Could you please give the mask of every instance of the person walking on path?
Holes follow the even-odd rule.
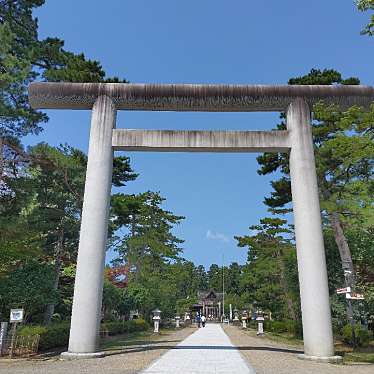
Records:
[[[201,318],[202,325],[203,329],[205,327],[206,319],[206,318],[203,314]]]
[[[201,318],[199,314],[197,314],[196,317],[196,321],[198,325],[198,328],[202,327],[201,326]]]

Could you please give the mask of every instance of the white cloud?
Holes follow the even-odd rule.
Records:
[[[207,230],[206,234],[206,238],[212,240],[217,240],[222,241],[226,243],[229,242],[229,238],[225,235],[222,233],[214,232],[210,230]]]

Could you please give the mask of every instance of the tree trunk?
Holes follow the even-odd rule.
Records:
[[[352,286],[354,285],[354,271],[352,259],[350,249],[343,230],[339,215],[336,211],[329,214],[331,225],[333,229],[335,241],[339,250],[343,270],[350,271],[352,276],[351,278]]]
[[[345,236],[341,222],[338,211],[333,211],[331,212],[327,212],[334,235],[334,238],[340,254],[342,268],[344,273],[346,285],[353,287],[355,284],[355,277],[353,263],[349,246],[347,240]],[[331,194],[329,190],[325,186],[327,185],[327,181],[324,179],[319,182],[320,187],[321,185],[321,190],[323,198],[327,201],[331,199]]]
[[[58,290],[60,274],[62,264],[63,242],[64,234],[63,230],[61,230],[59,236],[55,252],[55,268],[54,266],[55,277],[53,285],[53,291],[57,291]],[[51,323],[52,317],[54,313],[55,307],[55,303],[49,303],[51,304],[47,304],[46,309],[44,315],[44,324],[47,325]]]
[[[344,234],[341,222],[339,216],[337,212],[332,212],[330,215],[330,219],[331,223],[334,233],[336,243],[339,249],[345,281],[345,286],[353,289],[355,286],[355,276],[352,258],[348,243]],[[352,339],[353,347],[356,348],[355,324],[353,308],[351,301],[347,298],[347,307],[346,311],[348,320],[351,326],[352,334]]]

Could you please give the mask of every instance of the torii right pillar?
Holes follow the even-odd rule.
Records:
[[[334,350],[330,308],[327,273],[319,199],[312,134],[310,108],[303,98],[296,98],[289,106],[287,112],[287,126],[291,141],[290,166],[291,183],[298,265],[304,344],[304,354],[299,356],[301,358],[322,361],[335,362],[340,360],[340,356],[334,356]]]

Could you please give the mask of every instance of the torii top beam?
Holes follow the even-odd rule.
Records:
[[[98,96],[105,95],[111,97],[117,109],[122,110],[179,111],[235,112],[269,111],[280,112],[285,111],[290,103],[296,98],[303,98],[311,107],[316,103],[322,100],[329,104],[337,104],[343,109],[355,105],[367,108],[374,100],[374,88],[370,86],[350,85],[246,85],[192,84],[137,84],[115,83],[51,83],[32,83],[29,88],[29,99],[33,108],[56,109],[91,109]]]

